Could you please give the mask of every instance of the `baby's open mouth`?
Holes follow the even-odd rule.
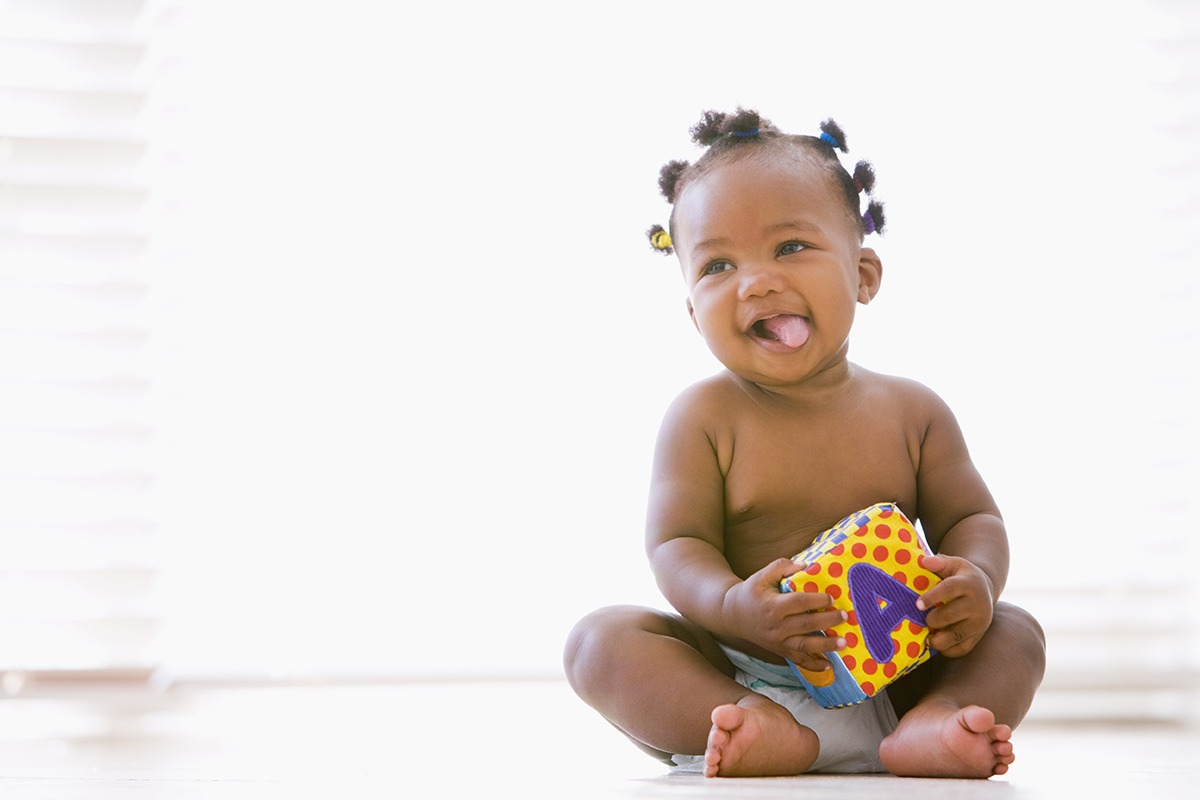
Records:
[[[799,316],[782,314],[762,319],[755,322],[751,327],[753,334],[759,338],[771,341],[776,341],[790,348],[798,348],[806,342],[810,334],[809,324],[805,318]]]

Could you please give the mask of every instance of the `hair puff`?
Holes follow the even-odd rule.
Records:
[[[727,117],[723,126],[723,133],[736,135],[753,136],[757,135],[761,128],[770,124],[763,120],[757,111],[749,110],[739,107],[734,114]]]
[[[886,220],[884,212],[884,206],[880,201],[872,200],[868,205],[867,210],[863,216],[864,225],[866,229],[865,233],[882,233],[886,224]]]
[[[674,204],[677,184],[682,174],[689,166],[688,161],[678,160],[671,160],[661,168],[658,181],[659,188],[663,196],[669,203]]]
[[[709,110],[704,112],[701,118],[689,131],[694,142],[705,147],[710,147],[724,138],[732,135],[751,139],[759,134],[760,129],[768,127],[770,123],[762,118],[758,112],[738,107],[733,114]]]
[[[876,178],[873,166],[867,161],[863,160],[858,162],[855,166],[852,175],[853,180],[856,187],[861,192],[865,192],[870,195],[874,188]]]
[[[724,135],[723,125],[729,115],[723,112],[709,110],[704,112],[700,120],[688,130],[693,142],[704,147],[710,146]]]
[[[831,146],[844,153],[848,153],[848,147],[845,134],[838,124],[832,118],[824,120],[820,125],[820,130],[832,140],[831,142],[827,141]]]

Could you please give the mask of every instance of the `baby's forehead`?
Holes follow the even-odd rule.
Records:
[[[848,235],[861,241],[861,232],[857,224],[857,209],[847,208],[836,178],[828,166],[811,157],[793,153],[766,153],[757,157],[742,153],[710,163],[681,189],[672,212],[671,224],[677,249],[720,234],[730,225],[750,224],[754,229],[778,227],[786,221],[831,234]]]
[[[687,189],[730,174],[738,175],[752,173],[782,180],[787,184],[815,191],[827,191],[833,193],[830,199],[836,201],[838,189],[836,176],[827,164],[823,163],[811,154],[798,147],[774,147],[724,153],[701,170],[684,186],[676,205],[683,199]]]
[[[828,168],[811,157],[791,153],[739,154],[712,163],[695,175],[679,192],[673,211],[674,218],[693,213],[696,202],[706,206],[724,199],[735,200],[725,194],[730,191],[739,192],[760,202],[786,204],[797,202],[834,207],[843,205],[836,178]]]

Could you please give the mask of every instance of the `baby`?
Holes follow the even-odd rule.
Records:
[[[1005,773],[1014,759],[1011,734],[1029,708],[1044,671],[1044,636],[1029,613],[999,600],[1010,566],[1006,529],[992,496],[973,464],[955,417],[938,396],[919,383],[866,370],[848,360],[848,343],[857,305],[873,302],[881,286],[882,262],[863,237],[884,228],[883,206],[873,200],[862,214],[859,195],[873,191],[874,171],[865,161],[847,172],[836,151],[846,152],[845,135],[829,120],[819,136],[785,135],[752,110],[730,114],[707,112],[691,133],[707,150],[695,164],[675,161],[664,166],[659,185],[673,209],[668,230],[651,228],[651,242],[680,259],[691,320],[725,370],[686,389],[667,410],[657,442],[649,497],[646,548],[659,587],[679,615],[629,606],[601,609],[578,622],[565,647],[565,672],[577,693],[643,749],[669,763],[694,762],[710,776],[794,775],[806,772],[887,772],[905,776],[985,777]],[[811,671],[831,668],[823,653],[846,648],[845,640],[821,634],[845,619],[826,593],[780,591],[780,581],[801,568],[790,558],[844,516],[881,501],[893,502],[922,529],[935,554],[923,563],[942,579],[920,597],[937,656],[863,704],[825,710],[809,697],[785,661]]]

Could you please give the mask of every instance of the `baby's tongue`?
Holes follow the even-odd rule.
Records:
[[[810,332],[808,324],[803,317],[789,315],[781,315],[766,319],[761,322],[762,327],[784,345],[791,348],[797,348],[801,346],[807,341]]]

